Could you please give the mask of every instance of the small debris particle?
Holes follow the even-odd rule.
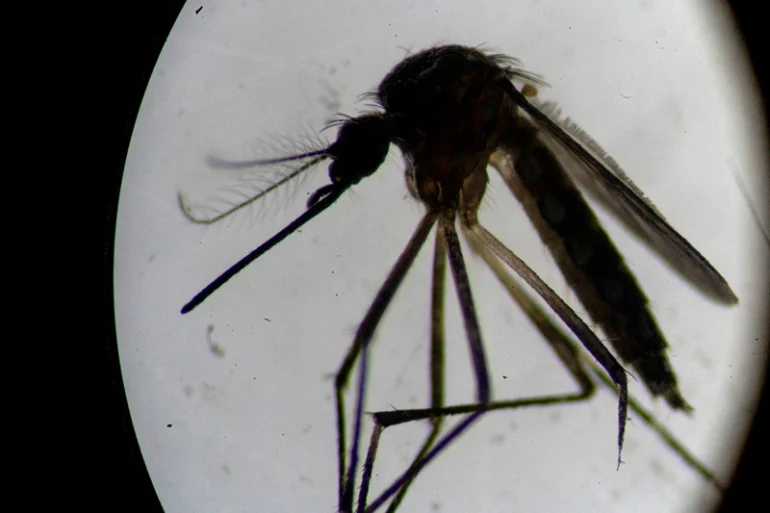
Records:
[[[214,330],[214,325],[209,325],[207,329],[207,336],[206,334],[208,344],[211,351],[214,355],[221,358],[225,356],[225,352],[224,348],[212,340],[211,336]]]

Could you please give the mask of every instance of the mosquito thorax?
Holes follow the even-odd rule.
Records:
[[[345,183],[354,184],[375,172],[384,161],[389,149],[391,136],[390,131],[390,124],[387,118],[381,114],[369,114],[354,118],[350,118],[344,122],[338,132],[336,141],[330,146],[328,152],[333,160],[329,166],[329,176],[333,183]]]
[[[395,66],[380,84],[377,91],[378,102],[392,121],[392,139],[399,147],[408,163],[407,183],[411,193],[431,208],[461,209],[461,191],[465,206],[470,202],[475,205],[483,194],[483,187],[476,187],[480,179],[473,178],[474,190],[464,190],[464,183],[476,173],[485,174],[489,157],[496,147],[510,112],[505,89],[500,84],[508,79],[500,57],[489,56],[475,49],[450,44],[411,55]]]

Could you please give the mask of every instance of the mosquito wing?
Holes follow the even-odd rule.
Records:
[[[513,99],[533,120],[542,129],[538,137],[562,160],[567,171],[588,187],[632,230],[684,277],[707,295],[725,304],[736,304],[738,299],[724,278],[685,238],[676,231],[607,153],[584,131],[568,118],[562,118],[555,104],[531,102],[511,86]]]

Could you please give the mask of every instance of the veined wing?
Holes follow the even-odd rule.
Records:
[[[724,278],[685,238],[674,229],[620,168],[614,160],[584,131],[568,118],[563,118],[554,104],[539,104],[535,99],[532,104],[524,95],[511,86],[508,91],[514,100],[542,130],[538,136],[547,147],[561,158],[567,171],[596,192],[599,197],[618,217],[653,249],[666,259],[672,267],[707,295],[725,304],[735,304],[739,300]]]

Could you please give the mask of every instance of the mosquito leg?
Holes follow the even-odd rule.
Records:
[[[481,256],[515,301],[535,325],[579,384],[586,400],[595,393],[595,381],[586,373],[585,366],[589,368],[592,375],[605,387],[617,394],[618,392],[610,378],[594,361],[589,361],[578,349],[574,342],[555,326],[545,312],[528,295],[502,266],[499,261],[491,256],[486,248],[479,244],[473,234],[469,232],[468,241],[473,251]],[[673,451],[680,456],[684,463],[721,492],[725,492],[725,487],[705,465],[700,461],[662,424],[651,413],[632,397],[628,397],[628,404],[630,411],[645,422],[661,439]],[[497,410],[499,403],[492,403],[490,406]]]
[[[379,322],[425,241],[437,218],[437,214],[430,210],[424,216],[378,292],[373,302],[359,326],[353,342],[337,372],[335,382],[338,438],[338,489],[340,512],[352,512],[353,493],[356,469],[358,464],[358,451],[364,404],[364,394],[366,386],[368,352],[367,349]],[[354,364],[360,356],[358,389],[356,393],[355,420],[348,472],[345,472],[345,454],[346,450],[345,429],[346,424],[345,417],[344,393]]]
[[[431,305],[431,409],[438,411],[444,404],[444,299],[447,251],[445,238],[442,230],[436,230],[436,236],[433,265]],[[385,427],[377,422],[376,417],[360,487],[358,503],[359,513],[364,510],[378,444],[380,435]],[[439,436],[444,416],[430,417],[431,428],[410,467],[425,456]],[[414,478],[413,477],[405,482],[388,506],[387,513],[395,512],[398,508]]]
[[[723,493],[726,491],[726,487],[703,462],[699,461],[695,455],[691,452],[662,424],[655,418],[653,414],[631,396],[629,396],[628,401],[629,409],[646,423],[652,430],[656,432],[663,442],[682,459],[685,464],[692,469],[705,480],[712,484],[717,490]],[[602,385],[616,393],[618,392],[612,382],[602,370],[594,362],[585,362],[592,372]]]
[[[511,298],[527,316],[551,347],[580,387],[579,393],[564,397],[575,397],[575,400],[587,399],[595,393],[595,385],[581,363],[579,358],[580,354],[579,350],[569,337],[557,326],[553,322],[546,312],[536,303],[505,268],[500,261],[478,239],[474,233],[466,229],[465,233],[472,251],[481,257],[509,294]]]
[[[473,235],[469,233],[468,240],[471,248],[482,257],[512,297],[527,315],[581,386],[587,400],[594,392],[594,382],[585,372],[586,365],[597,381],[616,394],[617,390],[604,371],[580,353],[574,342],[559,330],[545,313],[526,293],[503,267],[497,259],[492,258],[483,246],[479,245]],[[704,464],[697,459],[682,443],[645,408],[631,396],[628,401],[630,411],[645,422],[671,450],[678,454],[685,464],[720,491],[724,491],[725,487]],[[585,388],[588,383],[591,389]]]
[[[444,403],[445,361],[444,309],[446,262],[447,258],[446,239],[437,232],[432,281],[431,330],[431,404],[435,407],[442,407]],[[435,418],[433,422],[436,432],[440,431],[441,418]]]
[[[618,467],[620,463],[620,454],[622,450],[627,412],[628,399],[627,394],[627,379],[626,372],[612,354],[574,311],[530,268],[509,249],[490,233],[475,219],[475,215],[468,215],[465,220],[468,230],[478,237],[478,241],[482,244],[513,270],[546,301],[549,306],[573,332],[584,346],[608,373],[618,388],[619,392],[618,420],[619,424],[618,435]]]
[[[618,390],[602,369],[582,353],[574,342],[559,327],[555,325],[549,316],[529,295],[494,256],[481,244],[473,233],[467,233],[469,245],[473,251],[480,255],[509,293],[512,298],[522,309],[540,332],[580,387],[576,393],[490,402],[486,404],[471,404],[443,407],[438,410],[434,408],[377,412],[373,414],[378,442],[379,436],[386,427],[403,423],[443,417],[451,415],[472,413],[478,411],[509,410],[535,406],[539,407],[584,401],[590,399],[595,393],[596,387],[593,375],[604,386],[618,395]],[[720,491],[724,491],[725,487],[704,464],[697,459],[690,451],[647,410],[633,398],[629,398],[628,403],[630,410],[645,422],[661,439],[670,448],[679,455],[685,464]],[[392,501],[388,511],[396,511]]]
[[[765,240],[767,246],[770,247],[770,235],[765,227],[764,227],[757,209],[752,201],[745,184],[737,171],[733,170],[733,177],[751,215],[754,223],[757,229]]]
[[[472,250],[480,254],[512,297],[522,308],[554,350],[558,357],[574,378],[580,389],[576,393],[483,403],[443,407],[443,372],[440,376],[442,388],[438,390],[435,379],[437,365],[434,360],[440,358],[443,364],[443,343],[441,347],[442,353],[437,357],[434,349],[431,368],[433,377],[433,400],[430,408],[418,410],[382,411],[373,414],[375,425],[371,443],[377,444],[381,433],[387,427],[398,424],[421,420],[430,420],[433,425],[431,432],[410,467],[418,466],[425,457],[438,435],[444,417],[455,414],[482,412],[503,409],[509,410],[518,408],[585,401],[595,393],[595,385],[581,363],[578,348],[548,317],[546,313],[534,302],[505,269],[499,260],[474,239],[470,233],[469,242]],[[395,512],[413,480],[414,474],[401,487],[389,506],[388,513]],[[434,299],[433,322],[442,321],[437,315],[436,302],[436,284],[437,274],[434,260]],[[443,327],[442,323],[434,324],[434,338],[436,334],[435,326]],[[362,488],[368,488],[368,483],[362,482]],[[370,446],[370,455],[377,451]],[[371,475],[372,466],[365,467]]]
[[[544,396],[490,402],[486,405],[476,403],[443,407],[439,411],[430,408],[377,412],[373,414],[377,423],[387,427],[393,425],[429,418],[433,415],[441,415],[445,416],[474,412],[480,410],[487,411],[535,406],[541,406],[586,400],[594,394],[596,386],[581,359],[579,350],[572,340],[554,323],[539,305],[522,288],[494,255],[481,243],[473,232],[468,231],[466,235],[471,249],[482,257],[485,262],[508,292],[511,297],[522,309],[554,351],[559,359],[574,378],[580,389],[575,393]]]
[[[375,423],[372,429],[366,458],[363,467],[361,483],[359,491],[358,500],[357,513],[362,513],[365,509],[372,474],[377,451],[379,446],[379,440],[381,435],[384,430],[384,426]]]
[[[486,357],[469,281],[458,237],[454,225],[454,212],[450,215],[442,215],[439,219],[441,230],[447,246],[450,265],[460,305],[473,366],[476,377],[478,403],[483,405],[489,403],[491,395]],[[444,449],[464,432],[484,413],[484,409],[478,409],[459,422],[453,429],[442,438],[421,458],[415,460],[412,465],[366,508],[366,513],[376,511],[386,501],[414,479],[418,473]]]

